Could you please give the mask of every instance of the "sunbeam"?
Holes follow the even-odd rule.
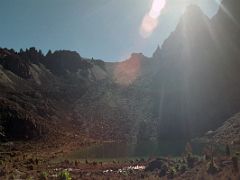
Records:
[[[222,9],[224,13],[228,16],[237,27],[240,27],[240,25],[238,21],[236,19],[231,13],[232,12],[228,12],[230,11],[224,6],[225,5],[220,3],[217,1],[217,3],[219,3],[220,8],[221,9]]]

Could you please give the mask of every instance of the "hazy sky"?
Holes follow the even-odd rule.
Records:
[[[82,57],[92,57],[110,61],[126,59],[132,52],[143,52],[146,56],[151,56],[157,45],[162,43],[174,29],[185,7],[190,3],[194,3],[199,4],[205,13],[209,16],[214,15],[218,8],[217,0],[166,0],[166,5],[158,19],[159,22],[154,32],[147,38],[143,38],[139,32],[144,16],[148,13],[151,8],[153,0],[1,0],[0,5],[0,47],[5,47],[17,49],[22,48],[27,48],[32,46],[41,49],[45,52],[49,49],[55,50],[58,49],[65,49],[78,51]]]

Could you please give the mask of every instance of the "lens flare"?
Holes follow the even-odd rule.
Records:
[[[158,24],[158,18],[161,14],[161,13],[164,8],[166,4],[166,0],[153,0],[152,6],[150,11],[144,16],[140,29],[140,35],[144,38],[146,38],[150,36],[157,26]]]
[[[158,20],[153,18],[147,14],[144,18],[140,29],[140,35],[144,38],[145,38],[149,37],[157,26],[158,24]]]
[[[122,86],[128,86],[132,84],[138,77],[140,73],[141,67],[141,60],[143,59],[143,55],[141,54],[135,53],[131,55],[131,56],[127,61],[121,62],[114,68],[114,78],[116,83]]]

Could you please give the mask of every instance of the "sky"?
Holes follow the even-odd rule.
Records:
[[[13,48],[17,50],[31,47],[35,47],[42,50],[46,53],[49,49],[54,50],[59,50],[63,49],[77,51],[83,57],[93,58],[108,61],[120,61],[128,58],[131,53],[136,52],[140,52],[150,57],[159,43],[160,46],[175,28],[185,8],[190,4],[197,4],[201,7],[205,14],[211,17],[217,12],[218,6],[217,0],[166,0],[165,5],[160,14],[154,15],[158,22],[150,34],[143,34],[142,29],[144,18],[152,11],[153,0],[1,0],[0,5],[0,47]]]

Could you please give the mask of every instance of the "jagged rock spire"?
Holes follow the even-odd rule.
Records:
[[[153,58],[158,58],[160,55],[161,49],[159,43],[156,49],[153,54]]]

